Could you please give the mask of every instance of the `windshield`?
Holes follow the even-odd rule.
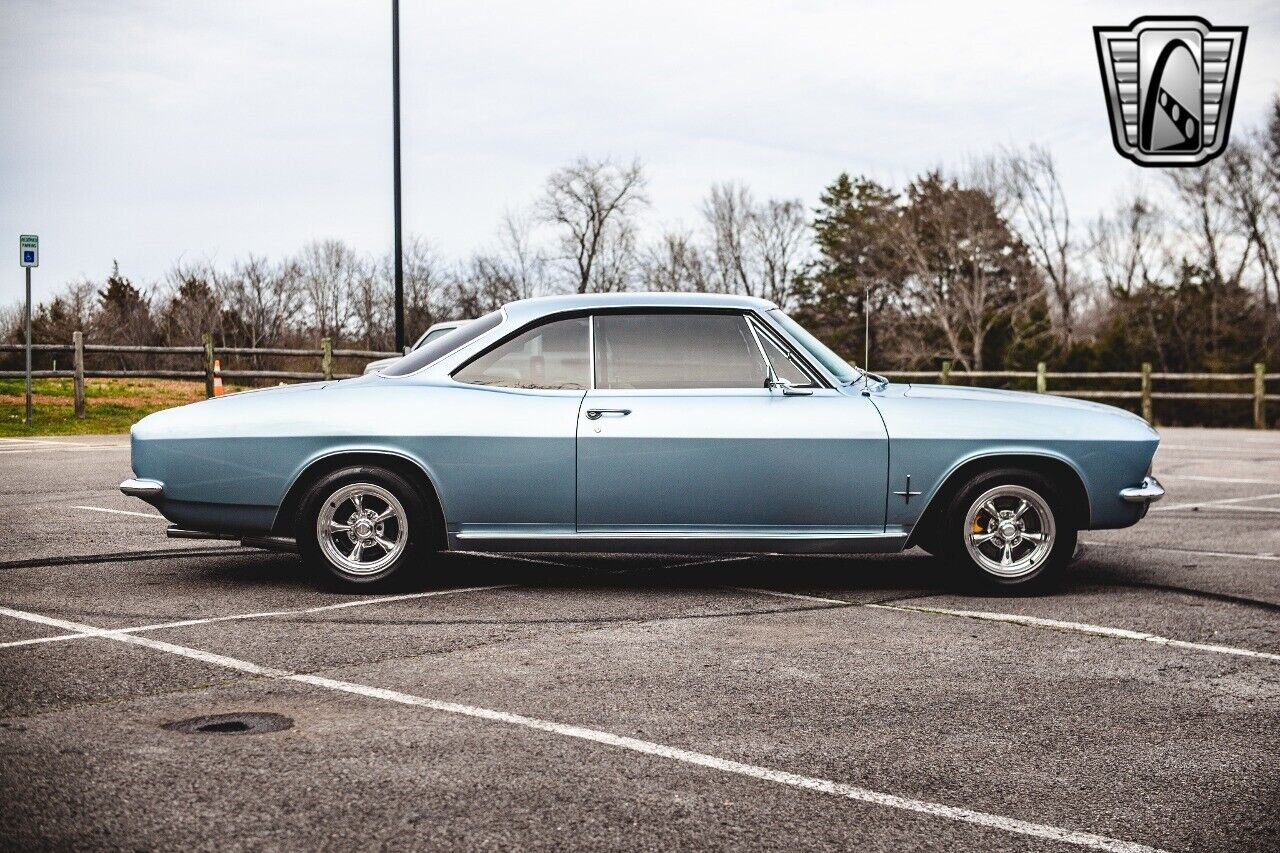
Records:
[[[801,326],[778,309],[774,308],[767,312],[802,348],[840,381],[844,383],[851,383],[860,377],[861,373]]]
[[[462,324],[454,326],[436,328],[426,331],[413,346],[414,350],[421,348],[425,344],[438,339],[460,327]]]
[[[448,333],[432,339],[406,356],[397,360],[379,372],[388,376],[406,376],[430,364],[445,355],[470,342],[486,332],[498,326],[502,319],[502,311],[495,311],[479,319],[448,331]]]

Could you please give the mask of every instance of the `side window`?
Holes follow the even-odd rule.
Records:
[[[815,387],[816,383],[794,358],[774,341],[772,337],[758,328],[757,333],[762,347],[777,377],[783,381],[799,387]]]
[[[452,377],[457,381],[471,384],[512,388],[586,390],[590,383],[590,364],[588,354],[589,318],[581,317],[550,322],[526,331],[486,352],[456,372]]]
[[[737,314],[699,314],[654,313],[650,314],[604,314],[595,316],[596,387],[604,389],[764,388],[768,373],[744,316]]]

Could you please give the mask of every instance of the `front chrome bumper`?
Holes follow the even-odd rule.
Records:
[[[1120,490],[1119,495],[1124,501],[1132,503],[1147,504],[1160,500],[1164,496],[1165,491],[1157,479],[1152,476],[1146,476],[1141,485]]]

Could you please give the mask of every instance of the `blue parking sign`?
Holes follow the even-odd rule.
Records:
[[[19,241],[20,255],[20,266],[28,268],[39,266],[39,240],[37,235],[20,235]]]

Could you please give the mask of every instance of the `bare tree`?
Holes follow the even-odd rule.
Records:
[[[273,264],[263,257],[250,254],[243,260],[235,262],[223,288],[224,295],[228,308],[237,316],[244,344],[253,348],[277,346],[283,343],[296,320],[302,300],[300,290],[301,271],[295,260]],[[255,356],[254,368],[260,366]]]
[[[1063,343],[1069,345],[1076,336],[1075,322],[1081,285],[1076,272],[1077,248],[1073,240],[1070,213],[1054,160],[1048,149],[1033,144],[1025,153],[1008,152],[1004,161],[1008,197],[1014,220],[1025,240],[1032,257],[1049,287],[1055,330]]]
[[[549,290],[548,271],[548,259],[542,250],[534,244],[532,236],[534,222],[530,216],[510,210],[505,213],[499,229],[499,249],[498,256],[506,267],[516,298],[525,299],[544,294]]]
[[[1100,277],[1108,290],[1130,295],[1140,286],[1160,277],[1163,273],[1159,211],[1140,191],[1135,191],[1133,195],[1119,203],[1113,215],[1099,217],[1090,228],[1090,238]]]
[[[1183,212],[1183,225],[1194,251],[1190,261],[1207,271],[1207,281],[1197,275],[1191,281],[1205,288],[1208,295],[1206,316],[1200,324],[1206,327],[1207,352],[1216,353],[1224,331],[1223,307],[1230,292],[1239,287],[1253,247],[1250,243],[1237,239],[1235,218],[1225,196],[1225,166],[1221,160],[1213,160],[1199,168],[1170,170],[1170,179]]]
[[[804,209],[799,200],[781,200],[771,199],[752,213],[750,231],[759,268],[760,295],[784,307],[790,302],[796,277],[807,260],[809,231]]]
[[[711,285],[711,270],[706,254],[686,230],[667,230],[653,243],[646,248],[640,263],[640,275],[642,287],[646,290],[664,292],[707,292]]]
[[[560,260],[569,270],[573,289],[580,293],[625,289],[634,262],[635,248],[635,214],[648,203],[642,166],[637,159],[628,165],[618,165],[607,159],[597,161],[581,158],[571,165],[556,171],[549,177],[537,211],[541,220],[556,227],[559,232]]]
[[[304,297],[312,325],[320,337],[340,337],[346,330],[351,314],[350,296],[359,272],[359,261],[350,248],[341,241],[330,239],[312,242],[303,249],[299,261]]]
[[[403,255],[406,330],[409,337],[414,340],[436,322],[453,318],[449,304],[448,290],[452,280],[444,262],[426,240],[416,235],[409,237],[404,246]],[[381,264],[382,275],[389,287],[392,280],[391,259],[389,253]]]
[[[1280,247],[1276,243],[1276,231],[1280,221],[1280,176],[1269,167],[1264,138],[1254,137],[1238,142],[1228,149],[1223,159],[1227,201],[1237,227],[1252,247],[1260,269],[1260,285],[1264,314],[1264,350],[1271,339],[1271,327],[1274,320],[1270,291],[1274,289],[1276,296],[1275,306],[1280,309]]]
[[[392,334],[394,299],[390,277],[382,274],[379,263],[357,260],[353,272],[354,279],[350,296],[353,318],[355,322],[354,336],[366,350],[390,348]]]
[[[218,273],[208,261],[188,262],[179,260],[169,271],[164,285],[168,292],[159,308],[160,331],[169,345],[189,345],[199,343],[204,333],[222,333],[223,301]]]
[[[1223,191],[1225,184],[1224,166],[1221,160],[1213,160],[1198,169],[1169,169],[1169,177],[1182,213],[1181,225],[1190,237],[1196,253],[1211,276],[1214,286],[1239,284],[1248,260],[1248,248],[1240,250],[1236,239],[1234,218]]]
[[[749,188],[742,184],[728,182],[713,185],[703,204],[703,216],[710,233],[711,256],[713,264],[713,290],[727,293],[741,293],[752,296],[757,295],[758,282],[752,272],[751,232],[754,212],[754,201]]]

